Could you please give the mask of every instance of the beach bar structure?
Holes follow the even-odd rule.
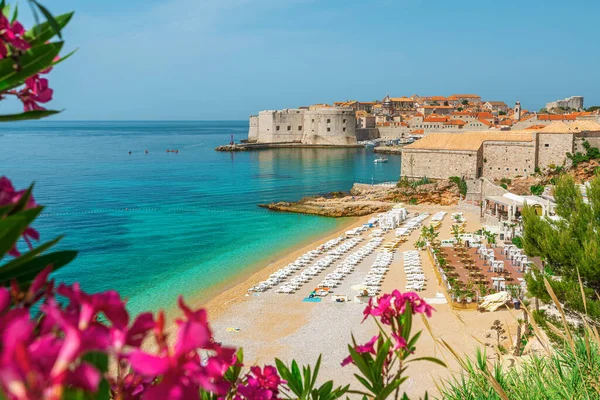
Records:
[[[507,222],[512,223],[518,220],[525,205],[532,206],[538,215],[543,216],[553,216],[554,212],[555,204],[549,200],[538,196],[522,196],[511,193],[506,193],[501,196],[486,196],[484,206],[485,213],[496,218],[501,222]]]

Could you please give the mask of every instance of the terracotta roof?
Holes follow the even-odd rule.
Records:
[[[424,129],[416,129],[409,132],[412,134],[424,134]]]
[[[465,121],[459,120],[450,120],[446,122],[445,121],[445,125],[458,125],[463,126],[467,124]]]
[[[456,112],[452,112],[451,115],[471,116],[475,117],[476,115],[475,113],[466,111],[454,111]]]
[[[484,119],[479,119],[479,123],[480,122],[489,127],[493,126],[493,123],[490,122]]]
[[[418,108],[436,109],[452,109],[455,107],[451,106],[422,106]]]
[[[600,131],[600,123],[592,121],[577,121],[569,123],[566,123],[562,121],[558,121],[546,126],[538,131],[540,133],[553,133],[557,134],[564,133],[573,133],[587,131]]]
[[[452,96],[456,98],[480,98],[480,96],[473,94],[453,94]]]
[[[414,102],[414,100],[410,98],[406,97],[401,97],[397,98],[392,98],[390,99],[394,102]]]
[[[574,120],[576,119],[576,115],[572,114],[539,114],[538,116],[538,120],[547,121],[559,121],[570,120]]]
[[[505,103],[502,101],[486,101],[486,103],[488,103],[493,106],[505,106],[507,107],[506,103]]]
[[[481,112],[477,113],[477,118],[480,119],[495,119],[495,116],[492,114],[488,112]]]
[[[446,117],[440,117],[436,116],[432,117],[431,116],[424,119],[423,122],[444,122],[448,121],[448,118]]]
[[[513,121],[510,119],[505,119],[500,122],[500,125],[508,126],[512,126],[513,125]]]
[[[425,150],[443,150],[466,151],[477,151],[485,141],[526,142],[531,142],[534,136],[530,133],[525,134],[505,132],[466,132],[461,134],[451,133],[432,133],[414,143],[404,146],[404,149]]]
[[[545,127],[545,125],[533,125],[524,129],[529,130],[537,130],[541,129]]]

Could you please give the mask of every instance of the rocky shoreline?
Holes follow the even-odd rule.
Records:
[[[403,146],[378,146],[380,147],[375,147],[373,150],[374,153],[389,154],[401,155],[402,149]]]
[[[446,180],[442,180],[425,184],[401,186],[390,186],[355,184],[350,192],[334,192],[326,195],[305,197],[296,202],[282,201],[258,205],[260,207],[274,211],[316,215],[336,218],[345,217],[357,217],[384,212],[401,203],[416,204],[457,205],[460,196],[456,185]]]

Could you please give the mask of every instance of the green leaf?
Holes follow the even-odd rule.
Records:
[[[401,377],[403,378],[396,379],[393,381],[388,385],[378,394],[377,398],[380,399],[385,399],[401,385],[404,381],[408,379],[408,377]]]
[[[354,363],[363,375],[367,378],[372,382],[373,381],[371,369],[365,360],[352,346],[348,345],[349,352],[352,359]]]
[[[31,197],[34,186],[34,184],[31,184],[15,205],[10,213],[13,214],[23,211],[26,207]]]
[[[41,44],[28,50],[19,58],[20,68],[17,72],[14,67],[15,61],[11,58],[6,58],[0,61],[0,92],[15,88],[20,85],[29,77],[47,68],[51,65],[53,60],[59,53],[63,45],[63,42],[57,42],[55,43]]]
[[[407,362],[423,361],[427,361],[432,362],[446,368],[447,367],[445,363],[442,361],[434,357],[418,357],[420,358],[415,358],[408,361]]]
[[[315,365],[314,374],[313,372],[312,380],[310,384],[311,389],[312,388],[315,386],[317,377],[319,372],[321,363],[322,356],[320,353],[319,356]]]
[[[102,375],[102,379],[99,385],[98,390],[93,397],[86,397],[91,399],[100,400],[108,400],[110,397],[110,391],[109,384],[107,380],[105,375],[108,370],[108,356],[106,353],[96,352],[89,352],[82,357],[82,360],[94,366]]]
[[[51,110],[35,110],[16,114],[10,114],[0,115],[0,122],[9,122],[29,120],[36,120],[50,116],[61,112],[63,111]]]
[[[57,60],[52,62],[51,66],[53,67],[68,59],[69,58],[78,51],[78,48],[77,48],[73,50],[66,55],[61,57]]]
[[[55,36],[55,31],[52,27],[49,22],[44,22],[34,27],[25,33],[24,37],[30,44],[33,47],[37,45],[46,43],[50,39]],[[74,14],[73,12],[60,15],[54,18],[57,23],[62,29],[69,23]]]
[[[366,379],[357,374],[354,374],[354,375],[359,382],[366,388],[373,393],[375,393],[374,390],[374,389]]]
[[[52,265],[52,271],[54,272],[70,262],[77,257],[77,251],[59,251],[36,257],[17,268],[12,268],[8,271],[7,268],[0,268],[0,286],[5,285],[9,285],[11,280],[14,278],[20,283],[24,283],[25,284],[31,282],[37,274],[49,265]]]
[[[8,217],[0,221],[0,259],[10,250],[11,250],[27,227],[37,216],[41,211],[43,207],[36,207]]]
[[[11,19],[11,23],[12,23],[17,20],[18,16],[18,3],[15,4],[15,9],[14,9],[12,18]]]
[[[53,30],[55,34],[59,36],[60,40],[62,37],[61,31],[62,27],[57,21],[54,16],[50,13],[48,9],[41,4],[35,0],[31,0],[38,8],[45,17],[46,18],[48,23]]]
[[[0,272],[9,269],[16,268],[32,259],[39,254],[47,250],[59,242],[63,238],[60,236],[55,239],[51,241],[45,243],[24,254],[17,258],[16,258],[0,267]]]

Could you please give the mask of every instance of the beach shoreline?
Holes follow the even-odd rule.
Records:
[[[323,244],[332,239],[344,234],[348,230],[366,223],[372,215],[358,217],[348,217],[333,231],[307,237],[295,245],[275,252],[261,260],[245,268],[239,273],[212,287],[201,294],[185,299],[188,304],[195,308],[202,308],[206,309],[210,320],[214,320],[230,307],[244,300],[248,289],[259,282],[264,280],[275,271],[294,261],[303,254]],[[165,311],[170,320],[180,316],[182,311],[175,307]]]

